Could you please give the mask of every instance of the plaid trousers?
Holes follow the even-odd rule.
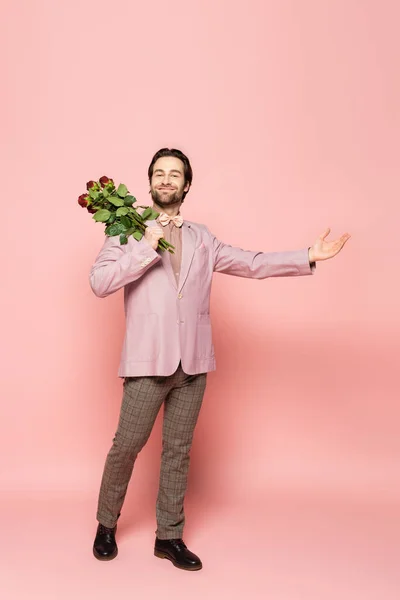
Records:
[[[163,539],[182,538],[185,519],[183,502],[186,491],[192,441],[206,386],[207,373],[192,375],[185,374],[180,363],[177,369],[171,376],[145,376],[125,377],[123,385],[123,395],[118,426],[111,448],[107,456],[103,473],[98,501],[97,520],[107,527],[114,527],[120,514],[137,455],[148,440],[161,405],[164,404],[161,463],[158,494],[156,503],[157,537]]]

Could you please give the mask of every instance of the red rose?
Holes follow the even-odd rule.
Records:
[[[111,181],[113,181],[108,178],[109,177],[103,176],[99,179],[99,181],[102,187],[104,187]]]
[[[87,194],[83,194],[78,198],[78,202],[81,207],[86,208],[88,205],[88,201],[89,195]]]
[[[94,181],[90,181],[86,183],[87,190],[90,190],[92,188],[97,188],[97,183]]]
[[[88,207],[87,209],[89,213],[93,213],[92,214],[97,212],[97,209],[95,209],[92,207]]]

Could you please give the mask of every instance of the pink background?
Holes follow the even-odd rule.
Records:
[[[223,595],[279,600],[398,597],[399,501],[399,232],[399,5],[393,1],[326,0],[233,2],[210,0],[139,3],[126,1],[9,1],[3,3],[1,184],[2,188],[1,355],[2,428],[0,460],[3,524],[9,528],[6,598],[109,597],[111,593],[126,597],[139,590],[153,598],[170,588],[194,598]],[[329,226],[332,240],[347,231],[353,236],[335,259],[317,263],[316,276],[255,281],[215,274],[211,301],[217,371],[209,374],[204,404],[196,430],[186,507],[185,541],[203,559],[204,569],[197,574],[186,574],[152,557],[161,437],[161,415],[136,465],[121,520],[119,558],[109,564],[98,563],[91,554],[97,497],[104,460],[116,428],[123,384],[116,376],[124,330],[122,291],[103,301],[92,295],[87,274],[103,242],[103,228],[76,204],[87,180],[105,175],[126,183],[142,204],[149,204],[147,169],[152,156],[162,146],[177,147],[189,155],[194,172],[193,185],[181,209],[185,218],[205,224],[223,241],[246,249],[270,251],[307,248]]]

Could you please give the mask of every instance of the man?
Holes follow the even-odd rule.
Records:
[[[176,567],[188,570],[202,569],[201,559],[187,548],[182,538],[185,519],[183,503],[186,490],[191,444],[206,385],[207,373],[216,369],[210,318],[210,290],[214,271],[242,277],[261,279],[272,277],[310,275],[315,271],[315,262],[336,256],[350,236],[346,233],[334,242],[325,241],[330,229],[320,236],[312,247],[295,251],[268,253],[247,251],[220,242],[205,225],[183,220],[179,210],[192,183],[192,170],[188,159],[180,150],[163,148],[152,159],[148,173],[153,206],[160,214],[156,221],[148,221],[144,237],[139,242],[129,236],[127,245],[119,244],[119,236],[107,237],[90,273],[90,285],[98,297],[105,297],[124,287],[126,330],[118,376],[123,378],[123,396],[118,427],[105,463],[98,503],[97,517],[98,525],[93,548],[94,555],[101,560],[112,560],[118,552],[115,536],[118,520],[137,455],[148,440],[160,407],[164,404],[161,466],[156,511],[157,526],[154,553],[157,557],[170,559]],[[158,240],[163,237],[175,246],[175,253],[157,251]]]

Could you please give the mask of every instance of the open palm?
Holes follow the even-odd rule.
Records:
[[[327,241],[326,239],[330,232],[330,228],[327,228],[325,232],[319,236],[313,246],[311,247],[310,252],[311,260],[315,261],[319,261],[324,260],[331,258],[340,252],[344,245],[351,236],[347,232],[341,236],[337,240],[331,241]]]

